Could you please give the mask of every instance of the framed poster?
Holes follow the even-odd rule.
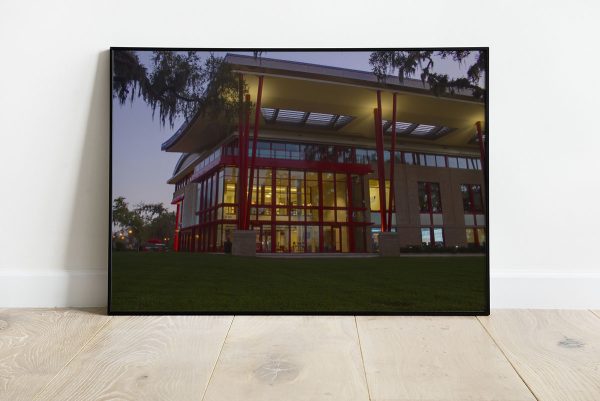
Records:
[[[364,49],[217,49],[111,48],[111,170],[109,272],[109,314],[489,314],[488,156],[488,48]]]

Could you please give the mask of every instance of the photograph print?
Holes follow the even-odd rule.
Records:
[[[211,49],[111,48],[111,168],[109,276],[109,314],[422,314],[489,315],[488,188],[488,48],[362,49]]]

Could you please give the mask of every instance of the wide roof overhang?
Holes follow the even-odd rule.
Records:
[[[256,99],[259,75],[264,76],[262,107],[268,108],[349,116],[353,117],[349,123],[337,129],[268,123],[261,112],[261,130],[268,130],[272,137],[278,131],[285,137],[292,138],[301,133],[303,137],[317,138],[321,136],[329,141],[339,138],[341,142],[357,142],[374,141],[374,126],[373,109],[377,107],[377,90],[381,91],[382,119],[392,121],[392,94],[397,93],[397,121],[418,124],[450,128],[444,135],[430,137],[406,134],[398,136],[398,143],[453,148],[476,149],[477,145],[473,140],[475,133],[475,123],[480,120],[485,127],[485,103],[473,98],[468,92],[451,96],[435,96],[419,80],[405,79],[401,84],[397,77],[389,77],[381,84],[372,73],[317,65],[228,54],[226,60],[235,72],[243,74],[253,103]],[[173,152],[200,152],[210,149],[231,134],[233,129],[224,125],[218,118],[207,118],[198,115],[163,144],[163,150]]]

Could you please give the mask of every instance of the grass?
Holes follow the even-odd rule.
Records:
[[[472,256],[375,258],[249,258],[226,255],[187,253],[154,253],[114,252],[112,271],[112,310],[116,312],[149,312],[172,311],[205,313],[224,312],[261,312],[284,313],[304,312],[359,313],[378,312],[385,313],[459,311],[483,312],[486,305],[486,261],[484,256]]]

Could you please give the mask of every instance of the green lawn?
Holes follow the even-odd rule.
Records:
[[[192,253],[152,253],[114,252],[112,272],[112,309],[116,312],[172,311],[219,312],[271,312],[275,313],[298,312],[409,312],[460,311],[483,312],[486,304],[486,261],[484,256],[453,257],[345,258],[250,258]]]

